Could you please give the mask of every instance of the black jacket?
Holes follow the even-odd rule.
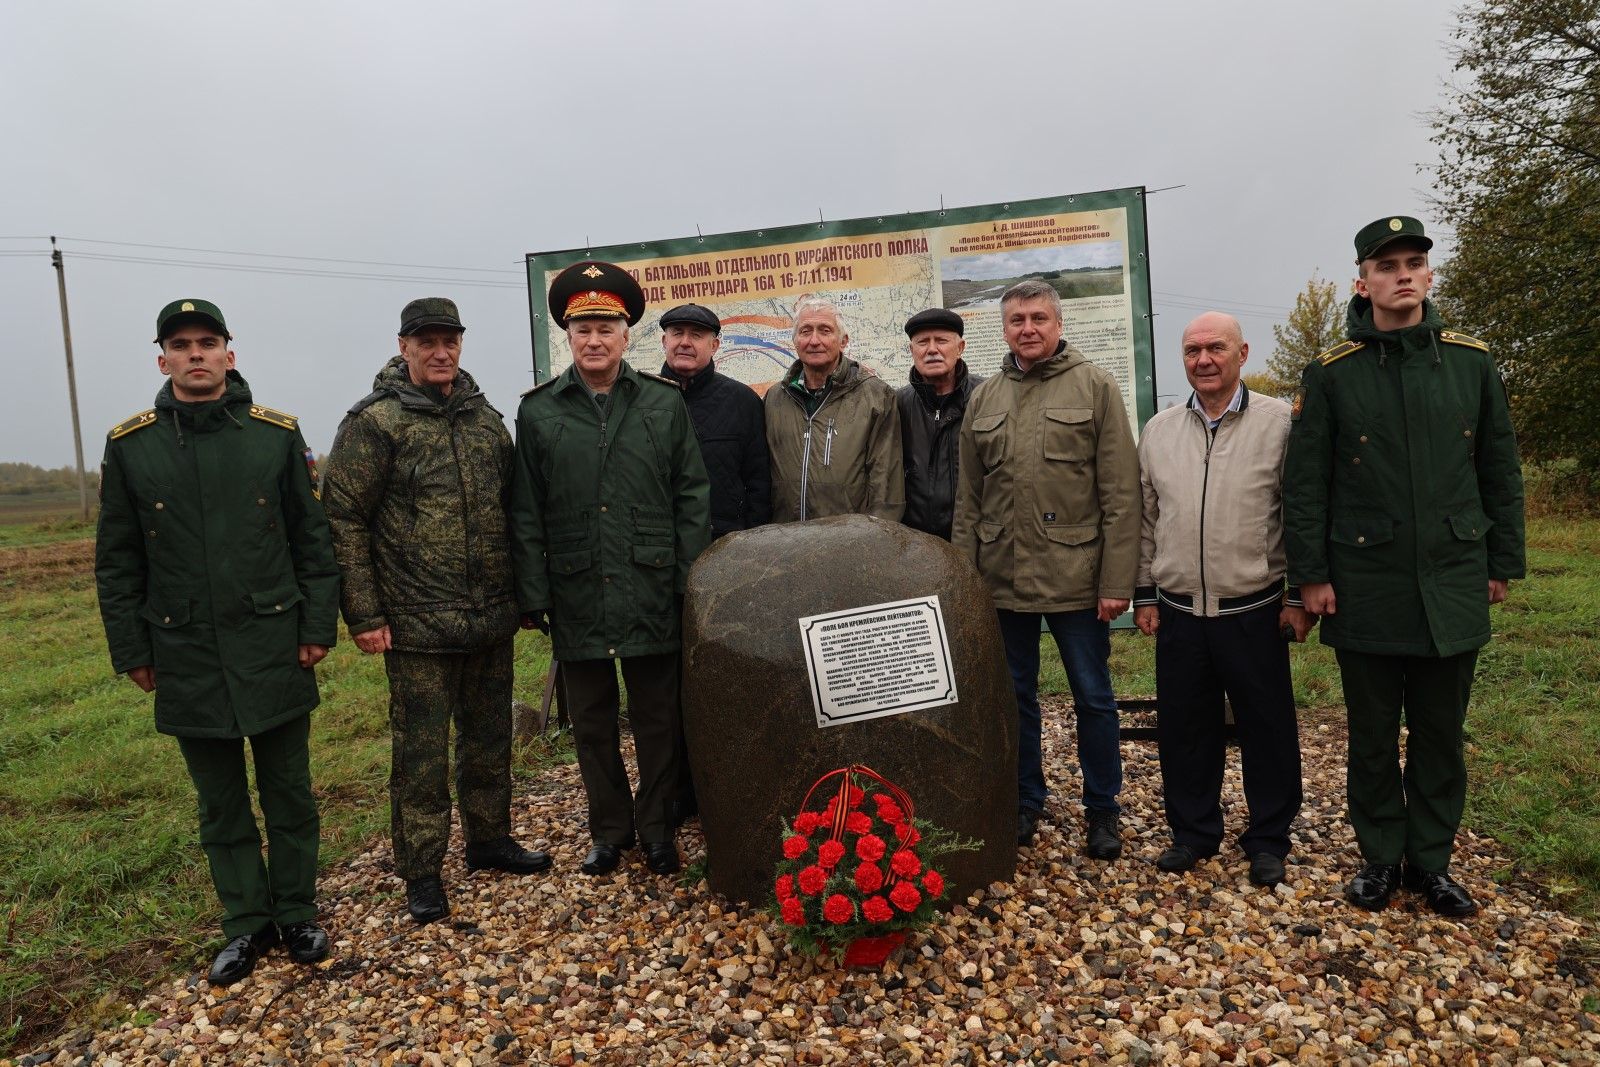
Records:
[[[950,541],[958,470],[960,428],[971,391],[984,379],[970,375],[963,360],[956,366],[956,388],[941,398],[914,368],[910,372],[910,384],[897,390],[906,483],[906,502],[903,522],[907,525]]]
[[[716,372],[714,363],[691,377],[685,377],[664,364],[660,375],[681,384],[710,482],[711,533],[713,537],[765,524],[771,521],[771,487],[762,400],[747,385]]]

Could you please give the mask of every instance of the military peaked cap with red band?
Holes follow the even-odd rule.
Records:
[[[565,328],[569,319],[581,317],[609,317],[625,319],[630,326],[636,324],[644,312],[645,302],[643,291],[631,275],[616,265],[598,261],[583,261],[570,266],[557,275],[551,284],[548,303],[551,314],[558,326]]]

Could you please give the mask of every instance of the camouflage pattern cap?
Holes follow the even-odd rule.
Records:
[[[1358,264],[1362,261],[1374,257],[1382,248],[1395,241],[1402,239],[1419,246],[1424,250],[1432,249],[1433,241],[1426,236],[1422,222],[1414,217],[1404,216],[1392,216],[1377,220],[1361,228],[1354,240]]]
[[[230,341],[232,335],[228,332],[222,312],[214,303],[196,298],[186,298],[173,301],[162,308],[157,317],[157,335],[154,343],[160,344],[170,334],[187,325],[200,325],[215,329]]]
[[[441,326],[464,331],[456,304],[447,297],[427,297],[412,300],[402,309],[399,336],[410,336],[429,326]]]

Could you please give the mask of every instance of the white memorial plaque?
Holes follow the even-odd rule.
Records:
[[[958,700],[948,643],[939,600],[936,595],[806,617],[798,619],[810,677],[812,697],[819,728],[903,713],[954,703]]]

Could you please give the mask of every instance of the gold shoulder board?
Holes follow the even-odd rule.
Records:
[[[264,421],[284,429],[292,430],[297,428],[297,420],[295,416],[267,407],[259,405],[251,405],[249,412],[251,417]]]
[[[110,439],[115,440],[132,433],[137,430],[153,424],[157,421],[156,410],[152,408],[131,416],[113,427],[109,432]]]
[[[1440,338],[1444,342],[1478,349],[1486,353],[1490,351],[1488,344],[1480,339],[1454,331],[1441,331]]]
[[[1352,341],[1348,340],[1324,352],[1317,357],[1317,361],[1325,367],[1337,361],[1360,350],[1365,346],[1364,342]]]
[[[652,380],[670,386],[676,390],[681,390],[681,385],[677,382],[673,380],[657,374],[645,371],[637,371],[640,377]]]

